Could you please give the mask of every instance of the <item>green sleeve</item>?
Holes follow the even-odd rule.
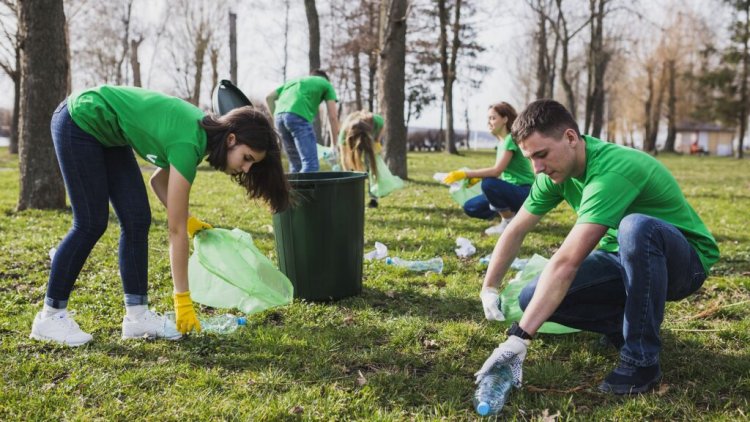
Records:
[[[526,210],[532,214],[537,215],[543,215],[556,207],[564,198],[559,187],[554,184],[545,174],[535,179],[529,194],[523,205]]]
[[[327,82],[326,87],[324,94],[324,100],[328,101],[332,100],[333,101],[338,101],[337,95],[334,88],[330,83],[331,82],[325,81]]]
[[[198,153],[195,145],[187,143],[177,143],[170,146],[167,151],[167,160],[171,166],[175,167],[180,174],[191,184],[193,183],[196,173],[197,164],[201,158]]]

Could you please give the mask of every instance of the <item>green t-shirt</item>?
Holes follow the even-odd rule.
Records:
[[[505,151],[511,151],[513,155],[510,161],[500,177],[503,181],[519,186],[526,185],[530,185],[534,182],[535,176],[529,160],[524,156],[510,134],[498,145],[496,159],[498,160],[504,155]]]
[[[373,131],[371,135],[375,141],[378,141],[378,137],[380,134],[384,125],[384,121],[383,117],[377,114],[373,114]],[[338,139],[340,145],[345,139],[346,135],[344,129],[339,132]]]
[[[293,113],[311,122],[314,120],[321,102],[330,100],[337,101],[337,95],[331,83],[325,78],[318,76],[309,76],[295,79],[288,81],[277,89],[278,98],[276,101],[274,115],[285,112]]]
[[[67,101],[69,111],[74,122],[82,129],[93,136],[106,147],[131,146],[138,155],[161,168],[175,167],[183,177],[192,184],[196,173],[196,168],[206,154],[207,136],[205,131],[198,123],[205,115],[199,108],[183,100],[157,92],[135,87],[102,85],[98,87],[72,94]]]
[[[666,167],[653,157],[641,151],[605,142],[589,136],[584,136],[586,147],[586,172],[579,178],[572,178],[556,185],[545,173],[538,175],[524,204],[525,209],[534,215],[544,215],[564,199],[575,210],[578,216],[576,223],[594,223],[609,227],[599,246],[602,250],[613,252],[618,251],[617,228],[625,215],[639,213],[660,219],[671,224],[683,233],[688,241],[695,249],[707,273],[719,257],[719,250],[715,240],[693,208],[688,203],[675,179]]]

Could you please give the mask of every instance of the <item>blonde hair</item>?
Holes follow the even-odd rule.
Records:
[[[373,114],[366,111],[357,111],[348,115],[343,123],[344,138],[342,154],[344,168],[347,170],[366,171],[368,166],[372,174],[377,177],[377,170],[375,162],[375,158],[374,145],[375,139],[373,138],[374,126]],[[363,158],[367,160],[367,167],[363,159]]]

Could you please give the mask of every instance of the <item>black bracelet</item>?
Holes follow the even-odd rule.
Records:
[[[519,326],[517,322],[514,322],[507,331],[506,334],[509,336],[514,335],[520,337],[521,339],[528,340],[532,340],[534,336],[532,336],[525,331]]]

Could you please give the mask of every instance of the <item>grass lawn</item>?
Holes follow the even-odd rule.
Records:
[[[93,334],[94,342],[79,348],[59,347],[30,340],[28,336],[35,313],[41,308],[49,269],[48,252],[70,228],[70,210],[15,212],[19,177],[17,159],[0,148],[0,367],[0,420],[385,420],[478,420],[471,406],[474,373],[503,336],[506,324],[485,321],[478,295],[483,273],[478,258],[491,252],[496,239],[482,235],[490,223],[468,218],[431,177],[435,171],[492,165],[495,151],[472,152],[460,157],[433,153],[410,153],[407,187],[382,200],[379,209],[366,209],[365,250],[372,250],[374,241],[385,242],[392,254],[409,260],[442,256],[446,263],[443,274],[414,274],[377,262],[364,264],[363,295],[331,303],[295,301],[292,305],[249,316],[247,326],[228,336],[196,335],[178,342],[121,340],[122,298],[117,259],[118,223],[113,213],[109,229],[93,251],[77,282],[69,305],[83,329]],[[540,335],[529,350],[524,369],[525,388],[514,392],[501,417],[519,420],[545,420],[555,414],[562,420],[748,420],[750,414],[750,236],[747,231],[750,206],[750,161],[708,157],[659,156],[676,176],[688,198],[719,241],[722,257],[699,293],[668,305],[662,333],[664,381],[659,391],[629,399],[602,394],[595,388],[617,362],[617,352],[598,345],[597,334]],[[259,249],[276,260],[270,214],[260,205],[248,202],[226,176],[206,169],[196,179],[191,200],[191,212],[216,226],[237,227],[252,234]],[[150,302],[157,311],[172,310],[165,211],[152,195],[153,224],[150,235]],[[520,256],[552,255],[569,229],[574,217],[566,205],[551,212],[525,242]],[[468,237],[478,249],[476,256],[461,261],[453,252],[457,236]]]

